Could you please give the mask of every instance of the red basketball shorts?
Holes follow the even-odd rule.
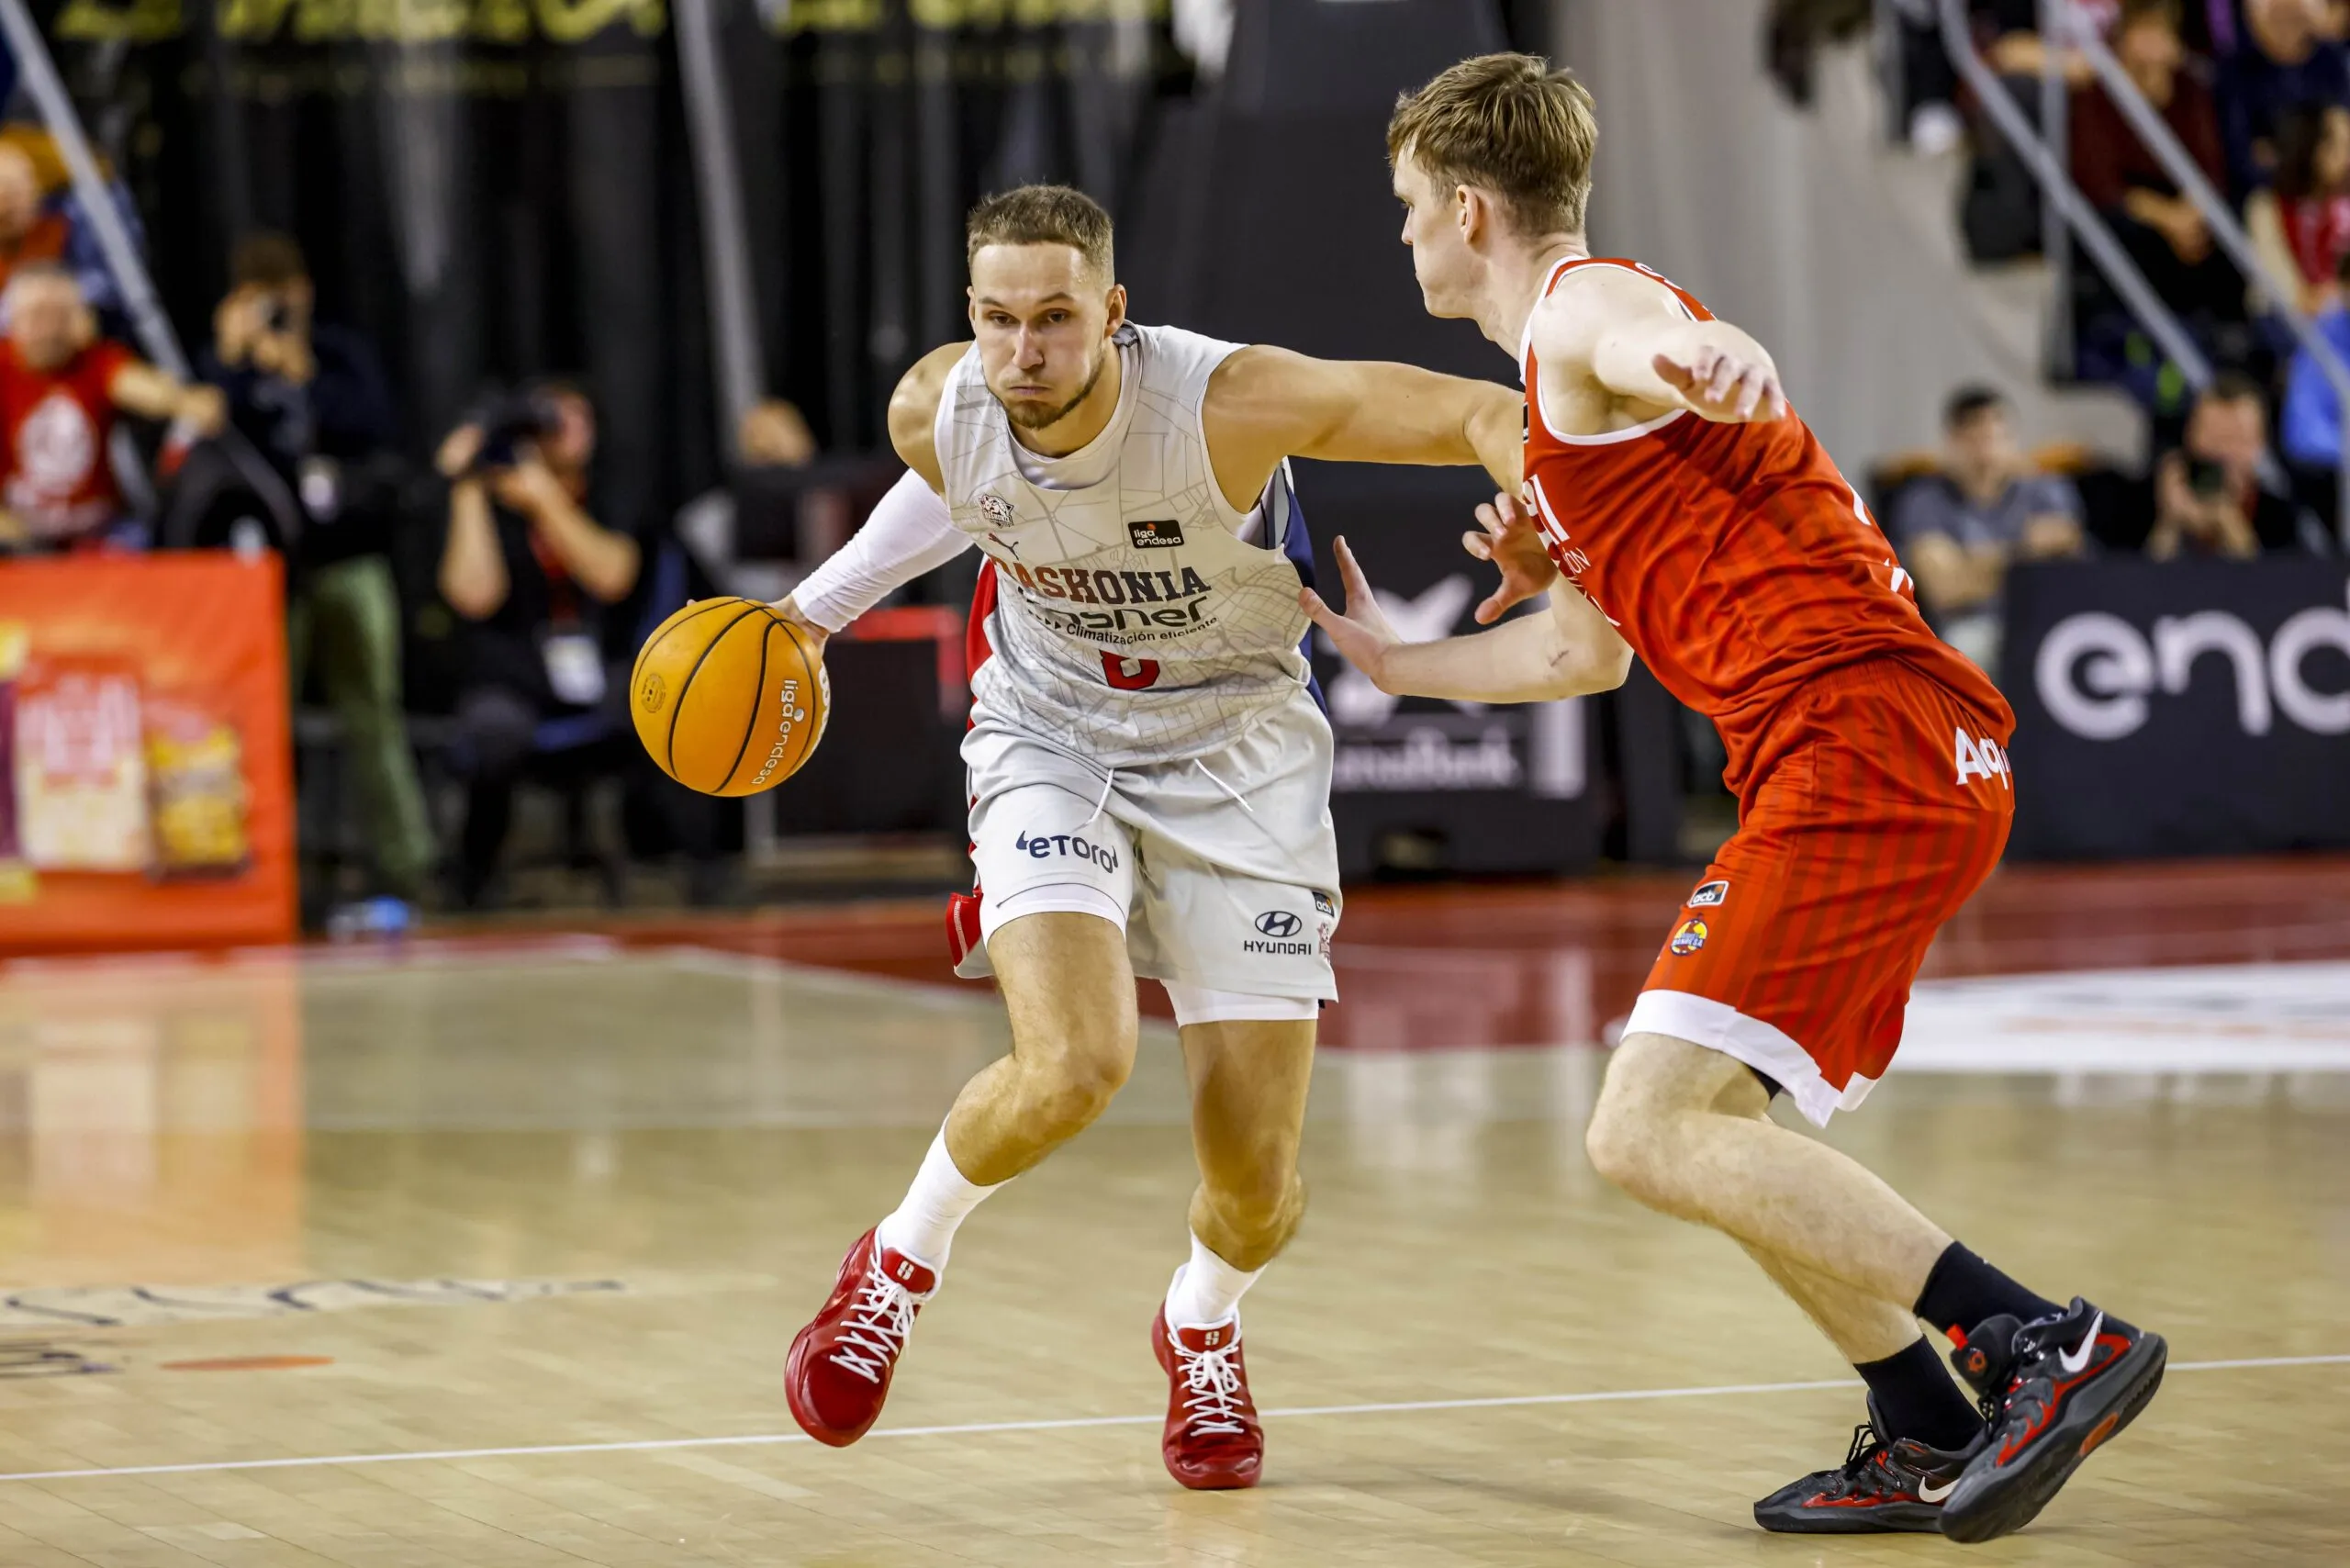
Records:
[[[1861,1103],[1899,1045],[1910,985],[1939,927],[1971,896],[2000,858],[2012,823],[2014,786],[2007,756],[2008,720],[1978,713],[1942,685],[1897,659],[1880,658],[1827,672],[1798,689],[1772,714],[1757,742],[1740,804],[1740,823],[1690,896],[1649,976],[1625,1032],[1663,1034],[1728,1054],[1780,1083],[1815,1125]]]

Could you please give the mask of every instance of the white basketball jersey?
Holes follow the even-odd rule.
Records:
[[[1110,767],[1180,760],[1221,749],[1269,711],[1297,699],[1312,675],[1300,644],[1309,622],[1299,607],[1300,564],[1312,561],[1283,465],[1252,515],[1235,512],[1216,486],[1202,421],[1207,385],[1215,367],[1239,346],[1174,329],[1125,325],[1114,337],[1124,381],[1112,423],[1083,450],[1050,459],[1019,448],[1003,409],[987,386],[976,347],[950,373],[937,414],[934,440],[953,520],[988,556],[978,599],[990,652],[973,678],[975,709]],[[1243,541],[1253,523],[1261,544]]]

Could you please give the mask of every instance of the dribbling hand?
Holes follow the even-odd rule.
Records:
[[[789,596],[768,606],[781,619],[794,626],[812,642],[812,655],[820,659],[832,633],[812,622],[799,609],[793,597]]]
[[[1544,594],[1559,576],[1547,551],[1537,518],[1519,498],[1498,493],[1493,502],[1480,505],[1475,515],[1483,531],[1467,532],[1461,537],[1464,550],[1477,559],[1494,564],[1501,573],[1500,586],[1475,610],[1474,620],[1481,625],[1491,625],[1516,605]]]
[[[1382,683],[1387,653],[1402,641],[1378,605],[1367,579],[1343,536],[1335,541],[1334,549],[1345,594],[1345,612],[1332,610],[1312,588],[1301,589],[1300,605],[1347,660],[1378,685]]]

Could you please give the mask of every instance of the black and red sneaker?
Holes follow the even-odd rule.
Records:
[[[1953,1365],[1982,1397],[1991,1424],[1987,1443],[1972,1460],[1942,1509],[1942,1530],[1949,1539],[1970,1543],[1990,1540],[2020,1529],[2035,1518],[2089,1454],[2135,1419],[2159,1388],[2166,1362],[2166,1344],[2160,1336],[2134,1328],[2076,1296],[2065,1313],[2025,1324],[2005,1314],[1981,1324],[1953,1355]]]
[[[1964,1450],[1947,1453],[1909,1439],[1885,1440],[1879,1410],[1873,1396],[1869,1402],[1870,1421],[1855,1429],[1851,1450],[1842,1467],[1817,1473],[1791,1484],[1753,1505],[1756,1521],[1764,1530],[1780,1533],[1932,1533],[1941,1530],[1943,1503],[1972,1459],[1983,1449],[1982,1437]]]

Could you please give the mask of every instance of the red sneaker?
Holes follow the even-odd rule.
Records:
[[[920,1309],[937,1287],[935,1272],[912,1259],[878,1244],[874,1231],[867,1231],[846,1255],[832,1294],[813,1320],[794,1339],[787,1364],[786,1393],[792,1417],[811,1438],[829,1446],[845,1447],[859,1439],[875,1423],[885,1401],[896,1364]]]
[[[1163,1303],[1153,1321],[1152,1335],[1155,1352],[1170,1383],[1169,1405],[1162,1437],[1162,1456],[1169,1473],[1185,1488],[1196,1490],[1238,1489],[1255,1486],[1260,1476],[1264,1444],[1261,1427],[1248,1391],[1237,1314],[1225,1325],[1169,1329]]]

